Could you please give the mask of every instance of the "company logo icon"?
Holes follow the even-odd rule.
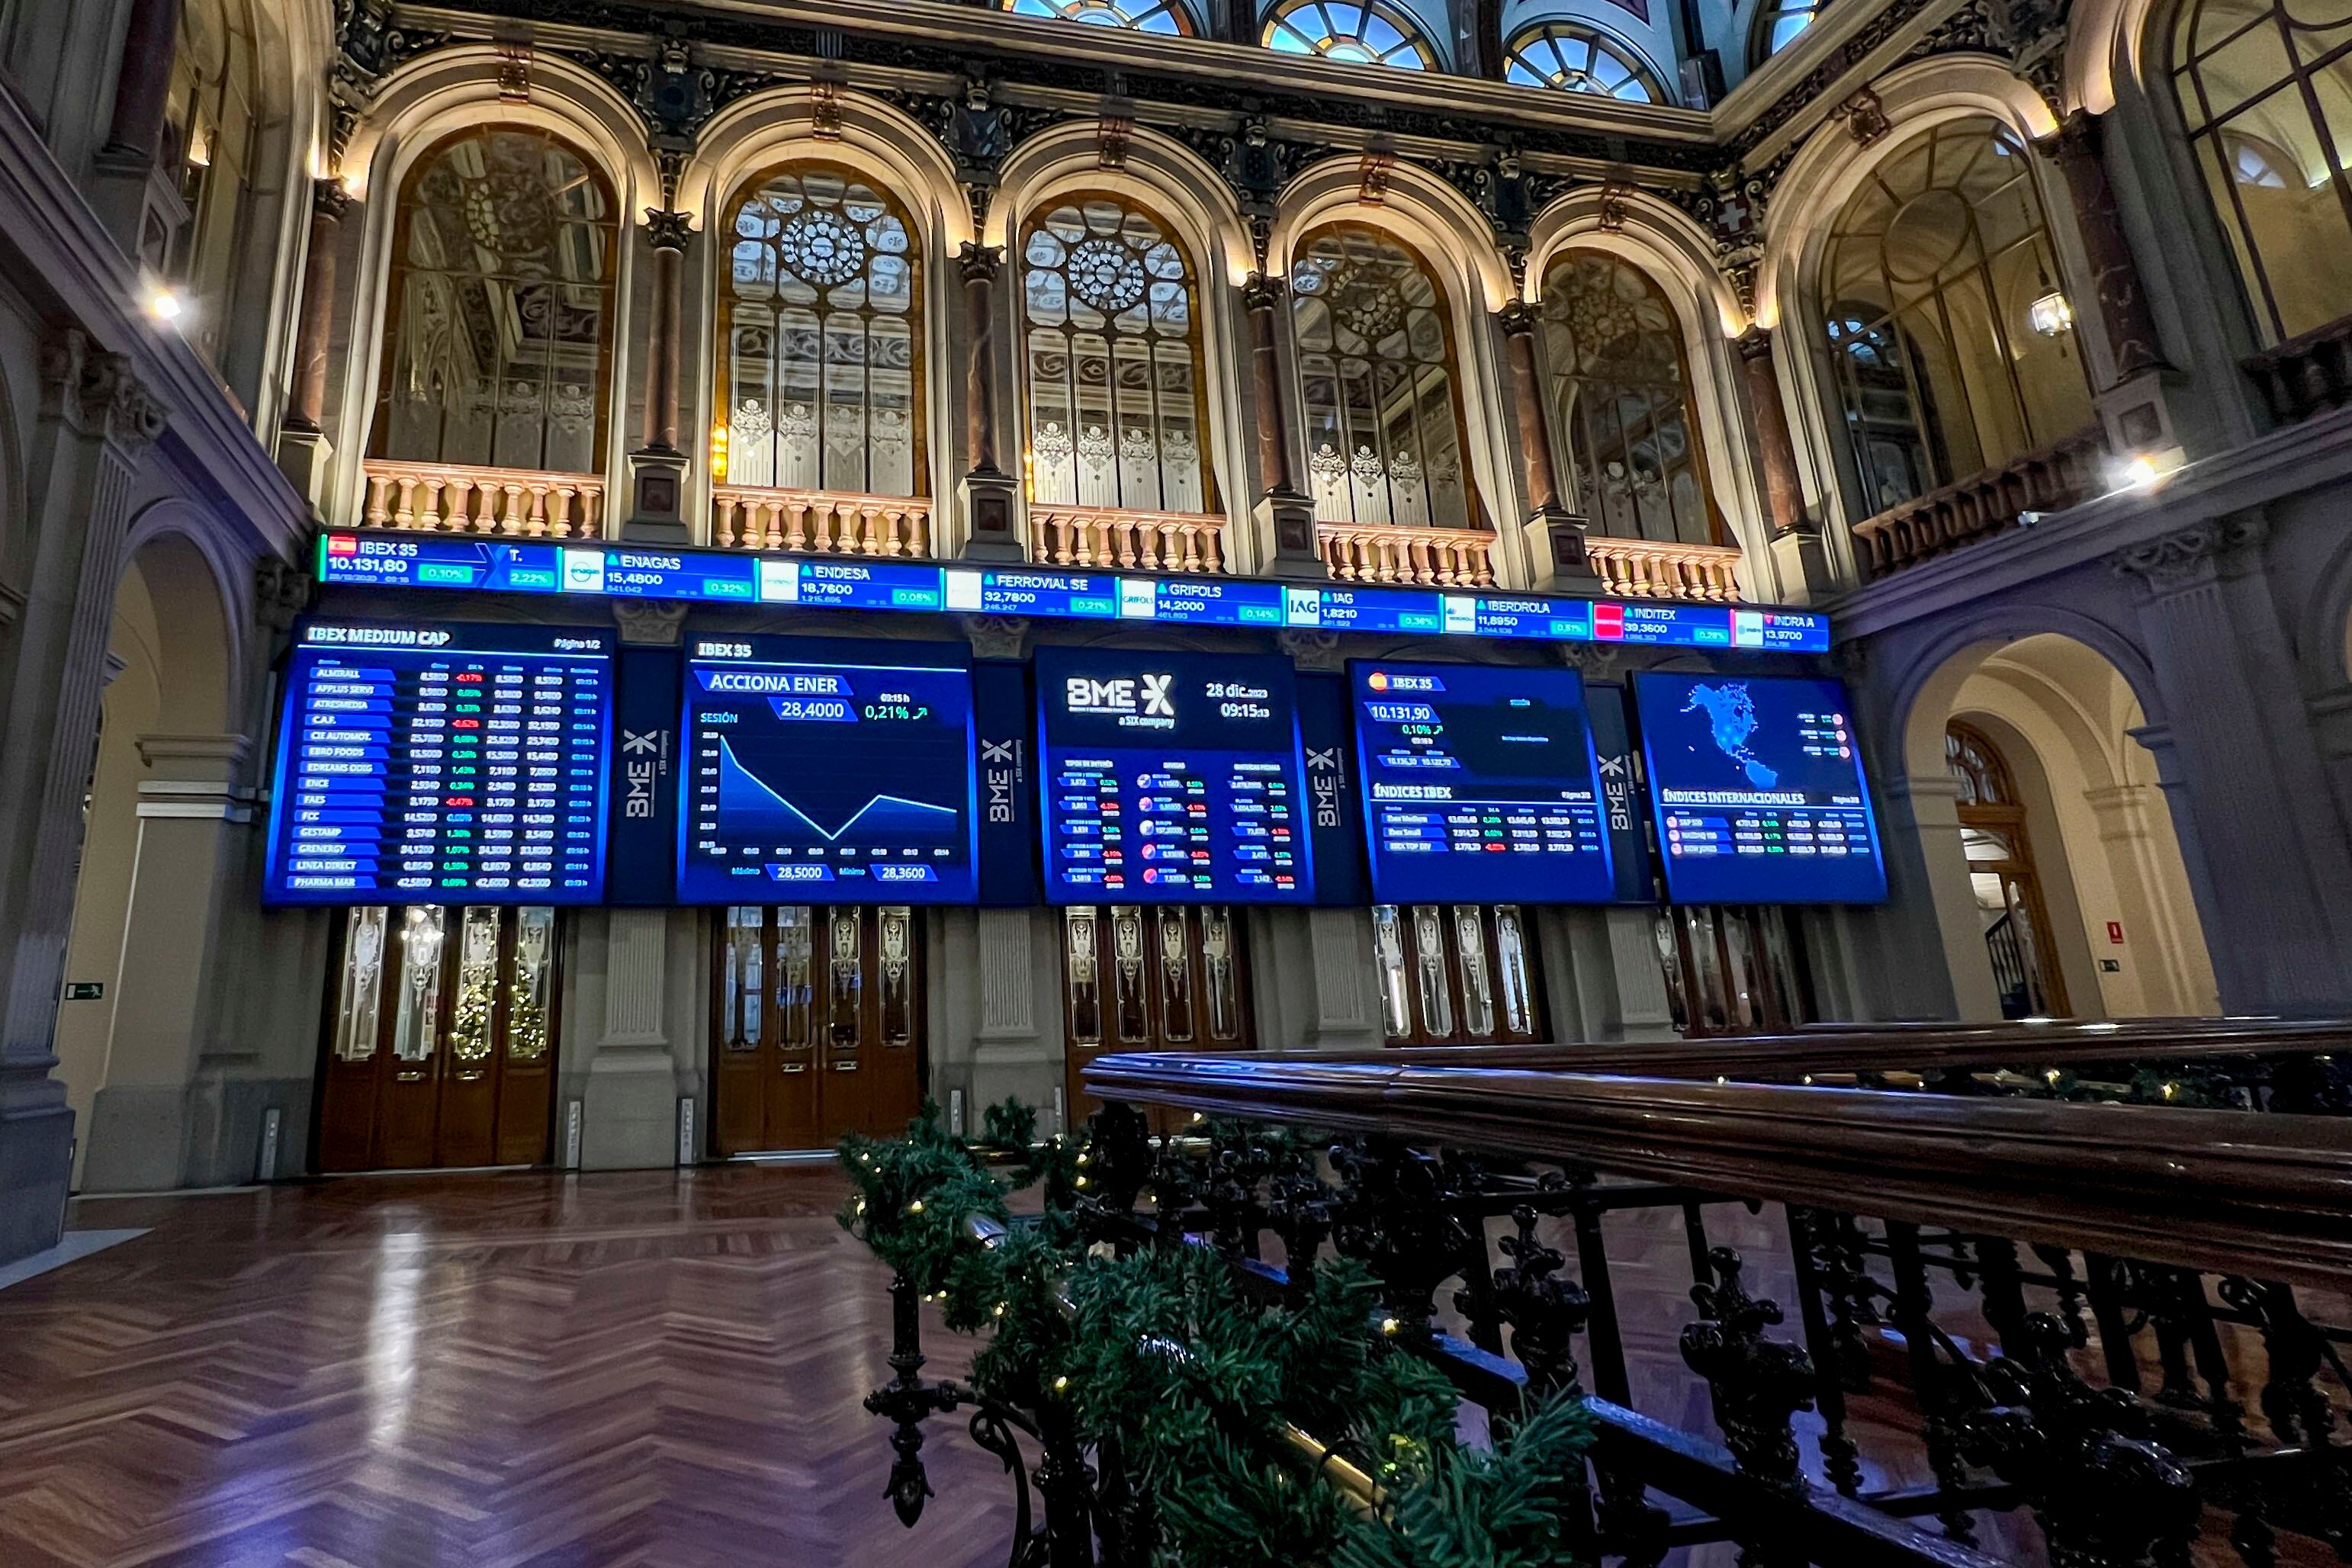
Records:
[[[1173,718],[1175,714],[1171,693],[1174,676],[1148,674],[1142,677],[1143,711],[1148,715]]]
[[[1169,721],[1174,721],[1173,674],[1146,674],[1137,679],[1122,678],[1102,680],[1078,675],[1066,679],[1064,702],[1070,712],[1103,713]]]
[[[1011,741],[984,741],[981,742],[981,753],[983,763],[997,765],[1011,765],[1015,762],[1014,742]]]
[[[624,729],[621,751],[626,754],[654,755],[659,753],[662,731],[635,732]]]

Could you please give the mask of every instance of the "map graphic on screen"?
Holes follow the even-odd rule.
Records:
[[[287,674],[287,696],[271,805],[264,898],[270,903],[584,903],[604,897],[605,783],[614,642],[610,630],[451,623],[382,625],[317,621],[300,626]]]
[[[1287,659],[1108,649],[1046,648],[1035,660],[1043,733],[1042,781],[1048,900],[1058,904],[1115,900],[1158,902],[1308,902],[1313,890],[1293,666]]]
[[[1648,673],[1635,675],[1635,692],[1669,894],[1675,902],[1790,903],[1883,901],[1886,894],[1884,867],[1844,686],[1830,679]]]
[[[1356,661],[1349,668],[1374,895],[1378,902],[1609,902],[1615,892],[1581,678],[1575,670]]]
[[[689,649],[686,716],[690,775],[682,818],[678,887],[681,901],[965,902],[976,898],[971,674],[964,666],[866,663],[861,652],[784,638],[701,637]]]

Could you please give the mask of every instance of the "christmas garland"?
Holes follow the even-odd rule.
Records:
[[[1457,1395],[1444,1375],[1375,1327],[1376,1285],[1360,1265],[1339,1260],[1295,1270],[1285,1303],[1270,1306],[1246,1300],[1229,1261],[1210,1248],[1183,1243],[1124,1247],[1090,1237],[1087,1137],[1034,1140],[1034,1112],[1010,1101],[988,1110],[975,1147],[946,1133],[930,1110],[899,1141],[845,1140],[843,1161],[856,1185],[840,1222],[920,1293],[937,1301],[950,1330],[986,1336],[971,1377],[980,1394],[1032,1413],[1057,1404],[1085,1446],[1117,1458],[1122,1491],[1160,1568],[1573,1568],[1581,1562],[1566,1539],[1591,1427],[1578,1402],[1555,1399],[1502,1427],[1491,1447],[1470,1447],[1456,1436]],[[1043,1214],[1015,1221],[1006,1199],[1029,1186],[1042,1187]]]

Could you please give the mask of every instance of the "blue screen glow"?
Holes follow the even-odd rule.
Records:
[[[971,672],[950,647],[934,657],[896,647],[759,637],[702,637],[689,640],[684,721],[688,773],[681,816],[677,896],[681,902],[969,903],[977,899]],[[908,662],[885,663],[874,656],[887,647]]]
[[[1615,891],[1580,675],[1574,670],[1360,661],[1349,667],[1374,896],[1377,902],[1609,902]]]
[[[614,635],[603,630],[461,624],[369,625],[316,620],[299,626],[290,661],[270,813],[264,894],[267,903],[590,903],[604,897],[604,805]]]
[[[1308,902],[1314,892],[1292,663],[1283,658],[1190,655],[1106,648],[1045,648],[1035,658],[1043,739],[1041,771],[1048,902]]]
[[[1634,678],[1636,703],[1669,896],[1676,903],[1872,903],[1885,900],[1885,876],[1845,687],[1832,679],[1643,672]]]

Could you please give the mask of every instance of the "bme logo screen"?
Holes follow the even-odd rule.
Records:
[[[1039,774],[1045,818],[1048,898],[1059,903],[1120,898],[1168,902],[1307,902],[1312,897],[1307,797],[1297,722],[1294,670],[1286,659],[1100,649],[1047,648],[1036,659],[1044,751]]]

